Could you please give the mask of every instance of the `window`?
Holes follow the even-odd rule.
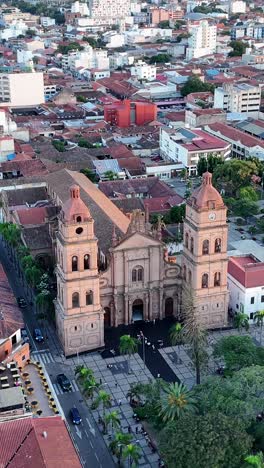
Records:
[[[204,255],[208,255],[209,253],[209,240],[204,240],[202,246],[202,254]]]
[[[202,288],[208,288],[208,274],[206,273],[205,272],[202,276]]]
[[[217,253],[221,252],[221,239],[219,238],[215,240],[215,253]]]
[[[132,270],[132,282],[142,282],[143,280],[144,275],[143,268],[141,267],[137,267]]]
[[[82,222],[82,220],[81,216],[77,216],[76,219],[77,224],[78,223]]]
[[[189,248],[189,235],[187,232],[185,235],[185,247],[188,248]]]
[[[74,326],[74,331],[77,331],[77,326]]]
[[[221,275],[220,272],[216,272],[214,275],[214,286],[220,286],[221,279]]]
[[[264,302],[264,295],[262,295],[261,298],[261,302]]]
[[[252,296],[250,302],[252,304],[254,304],[255,300],[254,296],[253,298]]]
[[[93,303],[93,293],[90,289],[90,291],[86,292],[86,305],[92,305]]]
[[[250,313],[250,319],[251,321],[254,317],[254,313]]]
[[[79,307],[79,294],[80,293],[76,292],[72,294],[72,308],[76,308]]]
[[[72,272],[78,271],[78,258],[77,256],[73,256],[72,259]]]
[[[194,247],[194,241],[193,237],[191,237],[190,244],[190,249],[191,253],[193,253]]]
[[[90,269],[90,257],[87,253],[85,256],[84,254],[84,270]]]
[[[27,358],[26,357],[24,354],[22,357],[22,361],[23,361]]]

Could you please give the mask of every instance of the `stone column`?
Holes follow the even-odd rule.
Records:
[[[159,298],[159,318],[162,319],[164,315],[163,306],[164,308],[163,292],[163,288],[160,289]]]
[[[148,315],[149,320],[152,320],[153,318],[153,292],[151,289],[149,292],[149,317]]]
[[[129,322],[129,312],[128,308],[129,310],[128,296],[126,295],[124,296],[125,308],[125,324],[126,326]]]
[[[144,320],[149,319],[150,319],[149,303],[149,299],[148,294],[146,294],[144,299],[144,303],[143,318]]]
[[[128,324],[130,324],[132,320],[132,303],[131,299],[128,299]]]

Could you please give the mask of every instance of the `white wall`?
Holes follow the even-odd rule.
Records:
[[[229,305],[234,311],[246,313],[250,318],[250,314],[254,314],[256,312],[264,309],[264,300],[262,303],[260,298],[264,297],[264,287],[246,288],[242,285],[232,276],[228,273],[228,288],[230,292],[230,303]],[[251,298],[254,298],[254,304],[251,304]]]

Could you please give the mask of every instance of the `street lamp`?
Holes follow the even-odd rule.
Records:
[[[70,350],[72,350],[76,353],[77,361],[77,365],[81,364],[80,363],[79,358],[79,351],[80,347],[76,347],[78,348],[70,348]]]

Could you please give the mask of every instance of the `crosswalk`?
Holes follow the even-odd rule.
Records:
[[[54,363],[55,361],[51,353],[49,352],[37,352],[33,351],[32,353],[31,351],[31,356],[34,361],[38,361],[43,363],[45,364]]]
[[[53,385],[56,395],[59,395],[64,393],[64,392],[61,388],[58,383],[53,383]],[[77,384],[75,380],[72,380],[71,382],[72,388],[71,392],[75,392],[80,390],[79,389]]]

